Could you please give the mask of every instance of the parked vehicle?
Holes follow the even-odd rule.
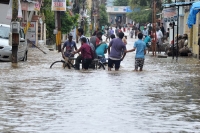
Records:
[[[12,42],[11,38],[12,34],[10,29],[10,25],[4,24],[0,24],[0,61],[11,61],[12,59]],[[24,29],[20,28],[20,32],[19,34],[20,38],[19,39],[18,52],[17,56],[18,60],[26,61],[27,60],[28,46],[26,38],[25,40],[25,35],[23,30]]]

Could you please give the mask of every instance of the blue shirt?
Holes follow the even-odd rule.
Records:
[[[96,54],[101,56],[104,57],[105,57],[104,54],[105,51],[108,47],[109,46],[105,43],[101,44],[96,48]]]
[[[112,39],[110,43],[111,49],[109,57],[113,58],[118,59],[120,60],[122,55],[121,54],[125,49],[126,51],[126,47],[122,40],[123,39],[117,38],[113,38],[115,39]]]
[[[110,29],[110,35],[114,34],[114,30]]]
[[[68,42],[70,41],[68,40],[64,43],[63,47],[67,49],[66,50],[64,53],[66,57],[69,57],[70,55],[72,56],[74,55],[71,55],[71,51],[72,52],[73,52],[75,47],[76,47],[76,45],[75,41]]]
[[[136,54],[135,58],[144,58],[144,50],[146,49],[146,45],[144,41],[140,40],[136,41],[134,44],[134,48],[136,48]]]
[[[146,44],[151,41],[151,40],[150,36],[146,36],[144,40],[145,44]]]

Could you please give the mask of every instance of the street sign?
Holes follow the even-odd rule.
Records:
[[[52,11],[66,11],[66,0],[52,0],[52,9],[51,7]]]
[[[30,21],[29,26],[27,33],[26,38],[30,40],[30,41],[35,43],[36,41],[36,22],[31,22]],[[22,22],[21,25],[23,28],[27,27],[27,23],[26,22]]]

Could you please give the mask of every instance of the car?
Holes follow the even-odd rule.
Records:
[[[4,24],[0,24],[0,61],[12,61],[12,34],[10,29],[10,25]],[[20,31],[19,33],[20,39],[18,47],[18,51],[17,55],[18,61],[27,61],[28,46],[27,41],[25,38],[25,36],[24,31],[22,27],[20,27]]]

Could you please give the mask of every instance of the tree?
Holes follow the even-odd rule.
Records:
[[[98,15],[100,15],[99,20],[99,25],[100,27],[104,25],[108,25],[108,13],[106,11],[106,6],[102,4],[101,6],[100,4],[100,11],[99,9],[100,14]]]
[[[41,7],[41,13],[44,13],[45,18],[44,22],[45,20],[47,31],[47,37],[50,38],[53,36],[53,31],[55,28],[55,22],[54,11],[51,11],[51,4],[52,0],[44,0],[44,5],[45,6]],[[78,18],[78,14],[73,15],[75,16],[70,15],[69,11],[67,10],[66,12],[62,12],[61,15],[61,32],[65,34],[71,31],[74,27],[75,26],[77,25]],[[67,1],[67,6],[69,5],[69,1]]]
[[[63,34],[69,33],[74,27],[78,25],[78,20],[79,16],[80,15],[76,14],[73,16],[72,17],[68,11],[64,12],[61,16],[61,28],[62,26],[61,31]]]
[[[40,12],[43,13],[44,13],[45,20],[43,21],[46,23],[47,35],[48,38],[51,38],[53,34],[53,29],[55,29],[55,23],[54,12],[51,11],[51,0],[45,0],[44,2],[44,6],[41,7]]]
[[[128,6],[129,4],[129,0],[114,0],[114,4],[113,2],[114,6]]]
[[[141,10],[135,11],[133,9],[133,12],[128,14],[129,17],[133,20],[137,22],[142,23],[151,22],[152,16],[151,18],[152,14],[151,10],[145,10],[149,7],[145,6],[147,7],[136,7]]]
[[[130,0],[130,5],[133,10],[133,12],[128,14],[129,17],[133,20],[137,22],[144,23],[153,21],[152,20],[152,14],[153,0]],[[163,8],[162,5],[163,2],[169,2],[170,4],[171,0],[156,0],[156,10],[157,8],[156,12],[158,13],[161,12]],[[140,11],[134,11],[134,9],[137,9],[135,8],[140,8]]]

